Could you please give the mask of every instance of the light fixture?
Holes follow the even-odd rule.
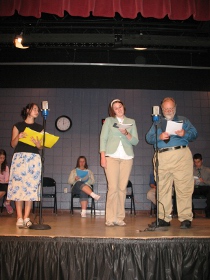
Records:
[[[138,50],[147,50],[147,48],[143,47],[136,47],[133,49]]]
[[[24,46],[22,45],[23,35],[22,37],[23,33],[22,31],[20,34],[21,35],[17,35],[14,40],[14,44],[16,48],[26,49],[30,47],[28,46]]]

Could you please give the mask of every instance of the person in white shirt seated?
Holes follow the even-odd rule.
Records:
[[[68,181],[69,184],[72,185],[72,194],[78,194],[80,195],[81,213],[81,217],[84,218],[86,217],[86,211],[88,203],[88,196],[92,196],[95,200],[99,200],[100,196],[94,193],[91,186],[95,183],[95,181],[94,176],[92,171],[88,169],[87,160],[85,156],[81,156],[77,159],[77,163],[75,169],[73,169],[70,173]]]

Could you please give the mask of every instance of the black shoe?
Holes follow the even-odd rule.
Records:
[[[159,219],[158,220],[159,223],[158,224],[159,227],[165,227],[170,226],[170,222],[166,222],[165,220]],[[157,225],[157,220],[155,221],[150,224],[147,225],[151,228],[155,228]]]
[[[189,229],[191,226],[191,221],[187,220],[183,220],[185,221],[181,222],[180,228],[183,229]]]

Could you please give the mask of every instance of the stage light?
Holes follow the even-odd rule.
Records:
[[[138,50],[147,50],[147,48],[143,47],[136,47],[133,49]]]
[[[20,35],[17,35],[14,40],[14,44],[16,48],[26,49],[30,47],[28,46],[24,46],[22,45],[23,37],[23,32],[21,32]]]

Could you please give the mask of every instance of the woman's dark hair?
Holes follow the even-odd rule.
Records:
[[[35,104],[37,106],[39,111],[40,111],[40,110],[39,106],[35,103],[28,103],[30,104],[26,104],[28,105],[22,109],[21,112],[21,118],[22,116],[23,120],[26,120],[27,117],[33,108]]]
[[[5,159],[1,165],[1,174],[3,174],[3,173],[6,169],[7,164],[6,155],[6,151],[2,149],[0,149],[0,155],[4,155],[5,157]]]
[[[124,108],[124,112],[125,114],[126,110],[125,106],[122,101],[118,99],[114,99],[114,100],[110,102],[108,109],[109,116],[111,117],[115,117],[115,113],[113,109],[113,105],[116,103],[118,103],[122,104],[122,105]]]
[[[85,167],[84,165],[85,169],[88,169],[87,160],[85,156],[79,156],[77,160],[76,168],[79,168],[80,167],[79,163],[80,159],[84,159],[85,161]]]

